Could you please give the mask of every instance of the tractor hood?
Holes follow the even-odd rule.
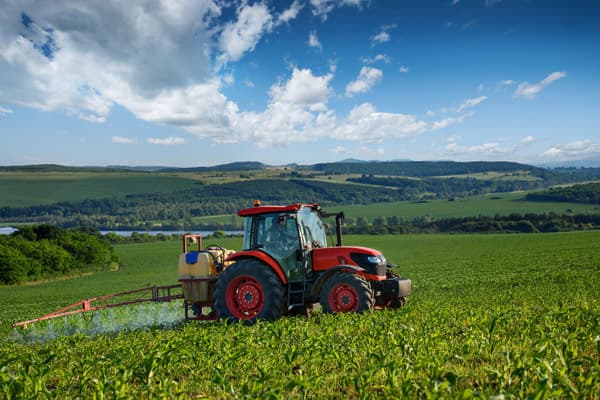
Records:
[[[344,265],[348,265],[360,267],[366,269],[369,273],[379,275],[383,270],[384,276],[387,265],[385,258],[380,251],[366,247],[354,246],[340,246],[338,247],[318,248],[312,249],[312,255],[313,269],[316,271],[324,271],[336,266]]]

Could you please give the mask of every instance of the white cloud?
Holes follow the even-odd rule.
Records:
[[[289,23],[291,20],[295,19],[304,6],[305,5],[301,3],[297,0],[294,0],[290,7],[279,15],[276,25],[279,25],[283,23]]]
[[[378,112],[372,104],[364,103],[353,108],[349,114],[337,127],[333,133],[333,137],[338,139],[375,142],[391,138],[405,138],[417,135],[425,132],[429,126],[423,121],[418,121],[415,116],[404,114]]]
[[[322,49],[322,46],[317,36],[316,31],[315,32],[314,30],[309,33],[309,37],[308,44],[310,47],[314,47],[317,48]]]
[[[148,143],[155,145],[180,145],[185,144],[185,139],[180,137],[175,137],[169,136],[171,137],[163,138],[148,138]]]
[[[226,24],[221,34],[219,42],[219,47],[222,53],[218,57],[218,65],[220,66],[232,61],[238,61],[247,51],[253,51],[256,45],[262,37],[264,33],[270,31],[273,27],[273,19],[266,5],[262,3],[258,3],[251,5],[243,4],[238,11],[237,20]]]
[[[533,136],[529,135],[520,140],[520,144],[523,146],[527,146],[535,142],[536,140]]]
[[[478,105],[484,101],[488,99],[488,97],[486,96],[480,96],[480,97],[468,99],[463,101],[455,111],[459,113],[463,111],[474,107]]]
[[[554,145],[543,153],[547,157],[556,160],[569,160],[599,156],[600,156],[600,144],[592,142],[591,140],[580,140],[569,143]]]
[[[5,108],[1,106],[0,107],[0,116],[13,113],[14,112],[10,109]]]
[[[368,92],[383,76],[383,72],[379,69],[365,66],[361,68],[358,78],[350,83],[346,86],[346,95],[350,96],[354,94]]]
[[[401,73],[407,73],[409,72],[409,68],[404,65],[401,65],[399,71]]]
[[[276,84],[271,87],[271,95],[274,102],[306,106],[324,105],[330,93],[329,83],[334,75],[330,73],[323,76],[314,76],[310,69],[300,69],[294,68],[291,77],[284,85],[280,84]]]
[[[373,46],[377,44],[388,42],[391,40],[389,33],[385,31],[381,31],[381,32],[371,37],[371,42],[372,46]]]
[[[113,143],[122,144],[134,144],[135,142],[135,140],[126,137],[118,136],[114,136],[112,137],[112,141]]]
[[[503,80],[499,82],[498,81],[498,86],[511,86],[517,83],[513,80]]]
[[[365,64],[374,64],[378,62],[382,62],[386,64],[388,64],[391,60],[389,56],[385,54],[377,54],[377,55],[371,58],[367,57],[363,57],[361,58],[361,62]]]
[[[230,86],[234,84],[235,80],[234,74],[230,73],[223,76],[223,81],[226,85]]]
[[[312,12],[314,16],[320,16],[323,21],[327,19],[327,15],[331,12],[337,7],[349,6],[356,7],[361,9],[363,5],[368,5],[371,0],[310,0],[310,4],[312,7]]]
[[[99,3],[81,3],[76,7],[68,0],[48,2],[26,0],[8,4],[0,15],[0,91],[0,101],[48,111],[65,110],[71,115],[95,122],[103,122],[114,104],[119,104],[128,109],[131,102],[143,99],[150,103],[165,90],[178,90],[192,83],[204,81],[211,76],[210,47],[211,39],[208,29],[214,18],[220,14],[220,8],[212,1],[152,2],[145,0],[132,0],[126,8],[119,1],[109,0]],[[35,39],[26,39],[27,35],[34,35]],[[28,24],[22,23],[27,15]]]
[[[253,82],[249,80],[245,80],[244,83],[245,86],[249,88],[254,88],[255,86],[254,82]]]
[[[474,114],[470,113],[467,113],[457,117],[450,117],[437,121],[433,122],[431,125],[431,130],[434,130],[443,129],[447,127],[458,123],[462,123],[466,118],[471,116]]]
[[[426,114],[428,117],[432,117],[435,116],[435,112],[432,110],[428,110],[426,113]]]
[[[520,97],[530,99],[532,99],[547,86],[554,82],[567,76],[567,73],[564,71],[558,71],[550,74],[540,82],[533,84],[526,82],[520,83],[514,93],[514,97]]]
[[[486,88],[484,84],[479,84],[477,87],[477,91],[481,93],[481,92],[485,91]]]
[[[455,142],[451,142],[445,147],[446,155],[457,156],[461,155],[464,156],[474,156],[478,157],[487,156],[501,156],[510,153],[513,149],[504,147],[496,142],[490,142],[477,145],[469,146],[461,146]]]
[[[342,146],[336,146],[336,147],[329,150],[331,153],[338,154],[349,154],[352,152]]]

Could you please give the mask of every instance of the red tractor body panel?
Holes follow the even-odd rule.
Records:
[[[357,253],[375,256],[383,254],[377,250],[365,247],[355,246],[342,246],[340,247],[316,248],[312,250],[312,258],[313,270],[317,272],[321,272],[329,270],[334,267],[346,265],[362,268],[352,257],[352,253]],[[385,280],[386,276],[379,276],[374,274],[364,273],[359,273],[369,280]]]
[[[260,251],[241,251],[233,254],[226,258],[225,262],[236,261],[245,258],[253,258],[258,259],[268,265],[277,275],[281,280],[283,284],[287,284],[288,282],[287,278],[284,271],[278,263],[271,257],[265,253]]]

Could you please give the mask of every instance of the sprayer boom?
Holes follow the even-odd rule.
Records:
[[[103,309],[124,306],[138,303],[151,302],[167,302],[183,298],[182,288],[180,284],[175,285],[159,286],[154,286],[118,293],[105,295],[83,300],[57,310],[35,319],[14,323],[13,327],[21,326],[26,330],[29,324],[40,321]]]

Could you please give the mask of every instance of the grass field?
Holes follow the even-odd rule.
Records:
[[[87,199],[94,199],[116,197],[122,197],[129,194],[165,192],[188,189],[197,187],[197,181],[165,174],[136,173],[72,172],[57,172],[37,173],[15,172],[0,172],[0,207],[14,207],[42,205],[63,201],[75,202]]]
[[[149,322],[146,328],[114,333],[115,326],[141,314],[133,308],[106,316],[99,313],[91,320],[41,325],[25,335],[15,335],[7,325],[15,320],[29,318],[84,297],[142,286],[148,283],[167,284],[175,281],[179,242],[121,245],[115,248],[122,260],[121,270],[33,286],[0,287],[0,397],[11,398],[321,398],[496,398],[539,399],[570,398],[597,399],[600,391],[600,232],[576,232],[553,234],[503,235],[467,235],[346,236],[346,243],[382,248],[388,259],[400,265],[402,275],[413,279],[413,292],[407,307],[399,310],[374,312],[361,315],[324,315],[318,312],[309,318],[287,318],[251,326],[221,323],[176,323],[180,308],[141,309]],[[60,336],[70,326],[87,324],[96,335]],[[169,327],[156,326],[160,319],[155,315],[170,314]],[[221,243],[237,249],[238,239]],[[30,342],[31,337],[45,337],[48,341]]]

